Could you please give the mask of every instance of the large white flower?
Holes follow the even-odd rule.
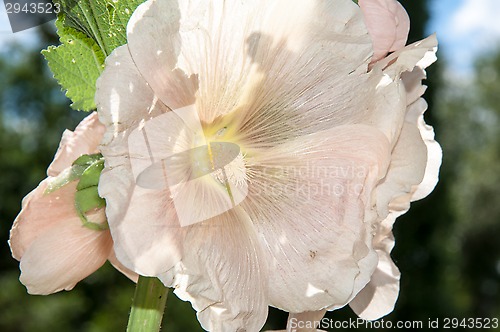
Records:
[[[218,331],[259,330],[266,320],[268,304],[293,313],[340,308],[354,299],[351,306],[363,317],[379,317],[391,311],[398,292],[398,273],[388,254],[393,244],[391,229],[395,217],[408,209],[409,201],[427,195],[436,182],[441,153],[422,117],[426,105],[421,97],[423,69],[435,60],[436,39],[432,37],[407,47],[371,65],[373,47],[359,7],[350,0],[198,1],[157,0],[144,2],[133,15],[128,26],[128,44],[115,50],[106,60],[106,68],[98,82],[96,99],[101,121],[108,127],[100,149],[107,161],[99,185],[99,194],[107,199],[106,210],[118,260],[141,275],[158,276],[183,299],[190,300],[204,329]]]

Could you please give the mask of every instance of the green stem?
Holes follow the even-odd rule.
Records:
[[[127,332],[158,332],[160,328],[168,292],[168,289],[156,278],[139,276],[139,279],[137,283],[127,329]]]

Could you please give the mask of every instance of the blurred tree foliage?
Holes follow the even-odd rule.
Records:
[[[500,137],[500,46],[500,42],[497,51],[479,58],[475,66],[475,76],[469,80],[454,79],[450,72],[448,80],[453,83],[442,89],[443,95],[439,103],[439,118],[442,128],[441,142],[448,155],[446,171],[450,194],[448,203],[454,223],[447,233],[448,247],[450,258],[448,277],[459,285],[454,289],[455,299],[461,305],[457,308],[465,315],[480,317],[500,317]]]
[[[427,122],[435,127],[437,138],[444,148],[444,158],[440,183],[430,197],[413,205],[409,213],[398,219],[395,226],[396,244],[393,256],[402,273],[400,297],[393,313],[383,319],[394,321],[403,320],[410,321],[449,317],[500,317],[500,222],[500,131],[499,127],[500,53],[478,61],[475,79],[471,82],[450,84],[450,78],[442,79],[439,63],[430,68],[427,95],[430,109],[426,114]],[[0,331],[7,332],[81,331],[98,332],[124,331],[134,288],[133,284],[108,265],[76,286],[74,290],[44,297],[27,295],[24,287],[18,281],[19,271],[17,262],[11,257],[7,242],[9,229],[20,208],[21,199],[43,179],[65,128],[73,129],[86,114],[70,111],[68,101],[60,90],[39,53],[40,49],[57,42],[52,28],[49,24],[38,28],[40,44],[29,48],[18,45],[4,46],[0,52],[0,306]],[[170,293],[165,316],[166,331],[201,331],[190,304],[182,302]],[[423,38],[427,18],[426,1],[402,0],[412,19],[410,42]],[[271,308],[267,329],[283,328],[286,321],[286,313]],[[348,307],[326,315],[336,321],[357,318]]]

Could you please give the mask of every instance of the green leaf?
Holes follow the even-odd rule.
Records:
[[[90,111],[96,108],[94,100],[96,80],[100,75],[104,67],[105,58],[116,48],[126,43],[126,26],[134,10],[144,0],[54,0],[63,9],[56,22],[61,45],[57,47],[52,46],[42,52],[46,59],[51,70],[63,89],[67,91],[66,95],[72,102],[71,107],[76,110]]]
[[[127,42],[126,35],[126,27],[131,16],[134,11],[144,0],[82,0],[78,1],[72,0],[54,0],[59,3],[65,14],[64,25],[80,32],[93,39],[99,46],[106,56],[110,54],[117,47],[123,45]]]
[[[62,45],[55,47],[52,46],[42,52],[48,62],[49,67],[61,86],[67,91],[66,96],[74,102],[70,106],[76,110],[90,111],[96,108],[94,101],[95,89],[95,84],[104,67],[105,56],[94,40],[71,28],[63,27],[61,15],[56,22],[56,24]]]

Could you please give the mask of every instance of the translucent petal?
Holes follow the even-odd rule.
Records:
[[[388,314],[393,310],[399,294],[399,285],[400,273],[387,252],[383,252],[379,254],[379,262],[377,268],[373,274],[369,284],[350,302],[350,306],[359,317],[368,320],[375,320]]]
[[[67,130],[64,131],[59,147],[54,158],[47,171],[49,176],[56,176],[65,169],[71,166],[74,161],[83,154],[91,154],[99,152],[97,148],[103,135],[105,130],[105,126],[99,122],[98,116],[96,112],[93,112],[78,124],[74,132]]]
[[[373,204],[371,193],[375,185],[385,173],[389,158],[389,147],[386,138],[376,129],[361,125],[335,127],[335,129],[299,138],[289,143],[255,153],[253,158],[248,158],[249,178],[249,195],[242,205],[251,217],[257,230],[271,266],[269,284],[271,304],[290,312],[301,312],[345,305],[367,282],[377,263],[376,255],[372,247],[373,214],[370,210]]]
[[[77,283],[91,274],[104,264],[110,253],[113,242],[108,231],[96,231],[83,227],[78,218],[77,220],[61,220],[48,231],[34,241],[21,258],[21,281],[27,288],[29,293],[45,295],[64,290],[71,290]]]
[[[266,263],[259,248],[257,236],[246,213],[241,208],[236,208],[213,219],[186,228],[186,235],[183,241],[184,249],[184,255],[181,261],[174,269],[159,277],[166,285],[176,288],[174,292],[182,299],[190,301],[197,312],[198,318],[203,328],[210,331],[236,331],[240,330],[257,331],[261,329],[267,317],[267,278]]]
[[[373,42],[374,53],[372,58],[372,62],[376,62],[385,56],[390,52],[397,51],[405,46],[410,28],[410,20],[407,13],[402,5],[397,0],[359,0],[359,5],[363,13],[364,19]]]
[[[76,182],[71,183],[52,193],[47,195],[44,194],[47,184],[47,180],[43,180],[40,185],[26,196],[23,200],[21,213],[17,216],[11,231],[9,243],[14,258],[20,260],[26,251],[38,237],[43,236],[53,228],[58,223],[65,220],[81,224],[80,220],[76,213],[74,205],[74,194],[76,190]]]

